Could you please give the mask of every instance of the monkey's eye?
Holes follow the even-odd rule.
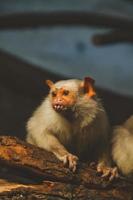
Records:
[[[68,90],[64,90],[63,95],[66,96],[70,93],[69,92]]]
[[[55,97],[57,93],[54,91],[51,92],[52,97]]]

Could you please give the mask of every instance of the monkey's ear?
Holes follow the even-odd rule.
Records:
[[[85,77],[84,80],[84,82],[88,84],[88,83],[92,85],[94,85],[95,81],[93,78],[89,77]]]
[[[53,82],[50,80],[46,80],[46,84],[48,85],[50,89],[54,87],[55,87]]]
[[[96,94],[96,93],[93,86],[94,86],[95,80],[90,77],[85,77],[83,83],[82,81],[81,86],[84,90],[84,93],[88,95],[90,97],[97,95]]]

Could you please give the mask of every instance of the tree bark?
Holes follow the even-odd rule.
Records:
[[[79,163],[76,173],[72,173],[67,167],[64,167],[62,163],[56,159],[54,155],[43,150],[39,148],[22,141],[17,138],[8,136],[0,136],[0,162],[1,166],[0,175],[0,200],[11,199],[53,199],[57,200],[66,199],[92,199],[105,200],[112,199],[129,200],[133,198],[133,183],[128,180],[124,178],[120,178],[111,182],[105,179],[98,175],[94,169],[90,168],[87,163]]]

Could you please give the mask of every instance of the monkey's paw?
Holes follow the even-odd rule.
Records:
[[[63,156],[62,160],[64,164],[64,165],[68,165],[70,169],[74,172],[76,171],[78,161],[78,157],[72,154],[69,153],[67,154],[64,156]]]
[[[101,176],[104,178],[108,178],[110,182],[111,181],[114,180],[114,179],[119,177],[119,175],[117,167],[112,167],[106,166],[100,163],[97,165],[97,172],[103,175]]]

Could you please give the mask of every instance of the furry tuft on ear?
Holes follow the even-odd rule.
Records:
[[[93,78],[89,77],[85,77],[84,80],[84,82],[87,82],[92,84],[93,86],[95,82],[95,80]]]
[[[81,87],[85,88],[84,89],[84,93],[85,93],[90,97],[95,96],[96,95],[96,91],[95,93],[93,86],[95,82],[95,80],[90,77],[85,77],[83,82],[82,83]]]

